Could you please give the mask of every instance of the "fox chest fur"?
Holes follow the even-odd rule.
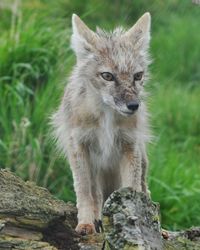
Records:
[[[117,165],[123,152],[123,144],[129,140],[133,137],[133,131],[128,131],[127,129],[123,129],[116,121],[114,113],[108,107],[99,117],[97,125],[92,128],[79,128],[82,134],[80,143],[84,143],[88,149],[89,153],[90,160],[94,168],[109,168]],[[126,134],[126,140],[124,137]]]

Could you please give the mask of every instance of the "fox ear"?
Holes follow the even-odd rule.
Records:
[[[73,32],[71,40],[71,46],[74,50],[76,54],[78,57],[83,56],[87,54],[91,51],[95,44],[97,37],[96,39],[96,34],[86,26],[86,24],[75,14],[73,14],[72,17],[72,26]]]
[[[130,42],[132,40],[135,45],[137,49],[141,49],[145,50],[149,48],[150,35],[151,17],[149,12],[146,12],[143,16],[139,18],[139,19],[132,28],[131,28],[123,35],[127,38],[125,39],[129,39]]]

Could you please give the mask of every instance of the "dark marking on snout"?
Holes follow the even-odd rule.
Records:
[[[114,97],[114,100],[115,104],[119,105],[123,103],[122,99],[121,99],[118,97]]]
[[[133,88],[130,87],[130,88],[127,87],[125,88],[121,86],[115,89],[117,90],[115,94],[114,100],[117,105],[121,105],[126,104],[127,108],[131,111],[136,111],[139,107],[139,103],[138,96],[136,92]]]

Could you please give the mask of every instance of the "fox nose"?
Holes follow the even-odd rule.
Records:
[[[138,109],[139,105],[140,104],[136,101],[130,101],[126,104],[128,109],[132,111],[136,111]]]

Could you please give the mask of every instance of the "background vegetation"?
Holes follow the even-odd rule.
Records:
[[[167,1],[157,0],[121,0],[108,1],[88,0],[84,1],[76,0],[71,1],[67,0],[0,0],[0,7],[0,164],[0,168],[9,168],[24,179],[34,181],[47,188],[58,197],[67,200],[75,201],[71,175],[68,165],[64,159],[56,154],[55,147],[49,140],[49,116],[57,106],[62,95],[64,86],[67,82],[67,76],[75,62],[75,58],[70,49],[71,21],[71,16],[74,12],[81,16],[90,27],[100,26],[110,30],[119,24],[129,28],[145,11],[150,11],[152,15],[152,35],[151,52],[154,62],[151,67],[151,79],[147,87],[150,93],[149,108],[152,115],[151,121],[153,132],[155,136],[153,143],[149,146],[150,167],[149,182],[153,200],[160,202],[163,224],[166,228],[175,229],[187,227],[200,224],[200,114],[199,110],[200,90],[200,34],[199,30],[200,16],[200,6],[194,4],[189,0],[171,0]]]

